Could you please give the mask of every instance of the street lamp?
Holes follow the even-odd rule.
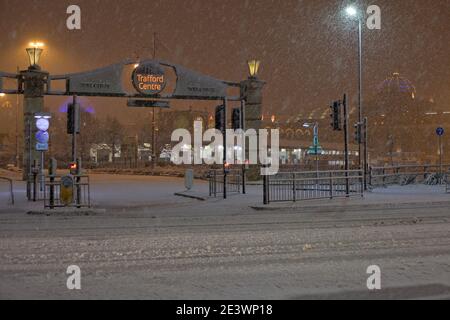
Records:
[[[256,78],[259,70],[260,65],[260,61],[255,59],[248,61],[249,73],[251,78]]]
[[[33,42],[29,43],[29,47],[26,48],[26,52],[27,52],[30,64],[30,67],[36,67],[39,65],[39,61],[43,51],[44,44],[41,42]]]
[[[357,16],[357,12],[358,13],[355,7],[351,6],[350,6],[346,8],[346,12],[348,16],[354,17]]]
[[[356,18],[358,21],[358,51],[359,55],[358,62],[358,123],[361,125],[363,122],[362,89],[362,17],[359,11],[354,6],[350,6],[345,9],[347,16],[352,18]],[[359,148],[359,153],[358,157],[359,167],[360,169],[362,167],[362,163],[361,159],[362,149],[361,140],[358,144]],[[367,164],[365,163],[363,171],[365,178],[366,168]],[[365,154],[367,151],[365,149]]]

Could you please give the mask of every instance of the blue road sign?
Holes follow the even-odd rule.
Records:
[[[36,145],[36,151],[48,151],[49,147],[48,143],[39,143],[39,141]]]
[[[436,134],[439,136],[443,136],[445,132],[444,128],[440,127],[439,126],[436,130]]]

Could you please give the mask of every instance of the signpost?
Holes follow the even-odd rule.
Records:
[[[36,130],[37,130],[35,137],[36,141],[35,150],[40,152],[40,162],[39,166],[40,184],[40,192],[44,191],[45,183],[44,171],[44,167],[45,159],[44,154],[49,148],[49,135],[48,131],[50,126],[51,113],[46,113],[40,112],[34,114]]]
[[[442,138],[445,133],[445,132],[444,128],[440,127],[439,126],[436,130],[436,133],[438,137],[439,151],[439,180],[441,184],[442,182],[442,173],[443,175],[442,160],[443,151],[442,142]]]

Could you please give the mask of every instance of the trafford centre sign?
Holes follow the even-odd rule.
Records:
[[[178,65],[158,60],[148,60],[137,63],[132,61],[127,61],[91,71],[72,74],[58,75],[49,75],[44,80],[43,95],[65,95],[122,97],[137,98],[213,100],[219,100],[226,99],[230,101],[239,101],[241,97],[227,97],[227,90],[230,86],[235,88],[241,84],[216,79],[190,70]],[[15,74],[0,72],[0,92],[15,94],[24,92],[23,83],[19,83],[19,90],[4,88],[2,80],[6,78],[20,78]],[[123,88],[123,79],[124,69],[131,66],[136,67],[132,73],[132,85],[137,92],[126,92]],[[174,90],[167,90],[167,77],[168,73],[174,73],[175,86],[171,86]],[[65,81],[65,90],[54,90],[52,85],[54,81]]]
[[[164,89],[166,85],[165,75],[162,67],[158,64],[150,62],[145,64],[139,64],[133,72],[132,78],[132,82],[135,89],[139,92],[144,95],[153,95],[161,93]]]

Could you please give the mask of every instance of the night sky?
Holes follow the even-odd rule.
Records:
[[[24,47],[30,40],[41,40],[47,44],[41,66],[52,74],[84,71],[108,65],[128,58],[152,56],[153,32],[157,32],[158,42],[157,57],[224,80],[239,81],[247,76],[246,60],[257,57],[262,62],[260,78],[267,81],[264,104],[265,112],[286,115],[326,107],[346,91],[356,103],[357,85],[357,24],[343,16],[343,9],[348,2],[341,1],[303,0],[158,0],[151,1],[119,0],[0,0],[0,70],[14,72],[17,65],[24,69],[28,63]],[[371,3],[380,6],[382,11],[382,30],[364,30],[364,75],[365,97],[368,98],[376,92],[376,86],[395,71],[415,83],[419,97],[432,98],[439,104],[450,108],[450,0],[379,0],[359,2],[360,8],[367,8]],[[111,114],[124,116],[133,112],[125,107],[127,100],[90,98],[99,115]],[[66,7],[71,4],[80,5],[82,12],[82,31],[69,31],[66,27]],[[46,98],[47,107],[56,108],[63,98]],[[199,106],[197,102],[174,102],[173,107]]]

